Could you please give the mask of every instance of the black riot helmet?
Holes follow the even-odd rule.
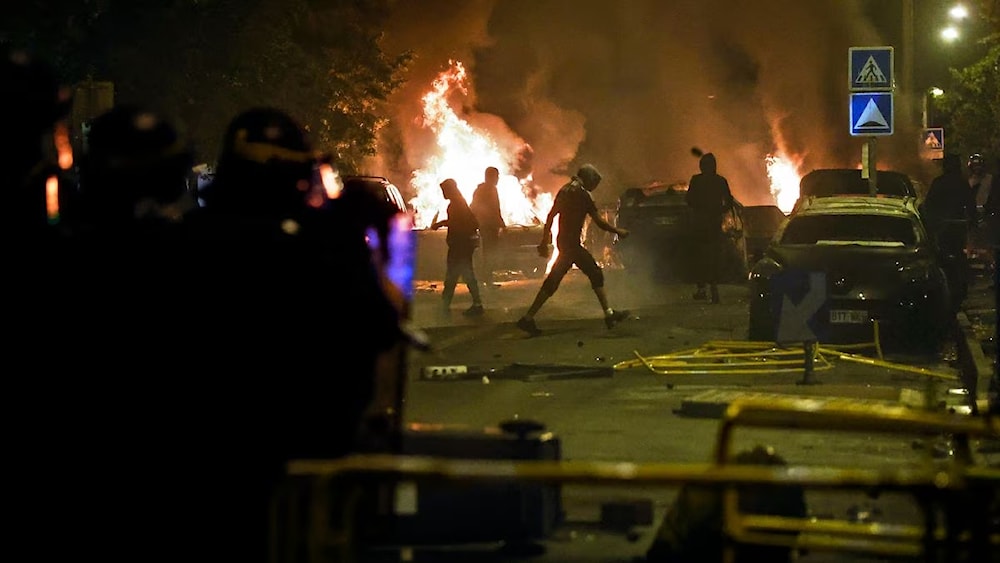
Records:
[[[283,214],[303,207],[312,187],[313,169],[317,160],[303,129],[295,120],[280,110],[264,107],[246,110],[231,121],[225,133],[213,183],[205,190],[204,197],[207,207],[248,210],[258,212]]]
[[[193,155],[190,147],[182,138],[174,126],[155,112],[133,105],[120,105],[92,120],[87,147],[80,162],[80,181],[81,197],[93,212],[101,214],[132,211],[139,200],[149,199],[158,204],[168,204],[182,198],[186,189],[186,175],[193,162]]]
[[[974,172],[981,169],[985,166],[985,162],[981,154],[975,153],[970,156],[968,160],[967,165],[970,170]]]
[[[587,191],[592,191],[597,188],[602,179],[601,175],[595,166],[591,164],[584,164],[578,171],[576,175],[580,180]]]

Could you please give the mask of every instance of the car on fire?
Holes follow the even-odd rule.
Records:
[[[749,340],[776,341],[783,308],[803,296],[794,289],[796,273],[822,273],[825,279],[821,304],[807,322],[818,340],[827,343],[871,343],[876,336],[874,321],[878,320],[878,338],[887,344],[914,349],[934,349],[947,334],[952,309],[951,292],[938,250],[926,232],[912,197],[831,196],[801,198],[795,210],[782,225],[761,259],[754,264],[749,275]]]

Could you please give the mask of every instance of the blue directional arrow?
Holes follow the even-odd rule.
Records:
[[[893,134],[893,119],[894,115],[893,96],[891,92],[850,93],[850,134],[854,136],[884,136]]]

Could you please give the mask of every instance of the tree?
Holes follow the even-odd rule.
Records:
[[[380,30],[388,13],[388,0],[37,0],[18,3],[0,28],[0,40],[29,48],[55,64],[69,84],[91,77],[114,82],[117,101],[143,104],[176,119],[194,141],[202,160],[213,161],[226,125],[237,113],[254,106],[274,106],[287,112],[303,124],[317,147],[334,153],[346,172],[351,172],[365,156],[374,154],[377,131],[387,122],[381,103],[400,85],[411,54],[388,55],[382,50]]]
[[[935,102],[943,112],[948,134],[948,145],[960,154],[968,155],[976,152],[989,154],[995,158],[1000,156],[1000,97],[1000,19],[1000,0],[982,0],[977,12],[988,33],[979,43],[983,47],[984,55],[973,63],[963,68],[950,70],[951,80],[942,97]]]

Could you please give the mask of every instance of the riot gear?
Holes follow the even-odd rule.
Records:
[[[92,124],[87,148],[80,165],[81,197],[92,215],[106,217],[113,213],[120,213],[119,219],[130,220],[135,214],[139,203],[149,199],[152,205],[169,205],[186,194],[185,176],[193,161],[192,152],[173,126],[157,114],[137,106],[125,105],[111,110],[95,119]]]

